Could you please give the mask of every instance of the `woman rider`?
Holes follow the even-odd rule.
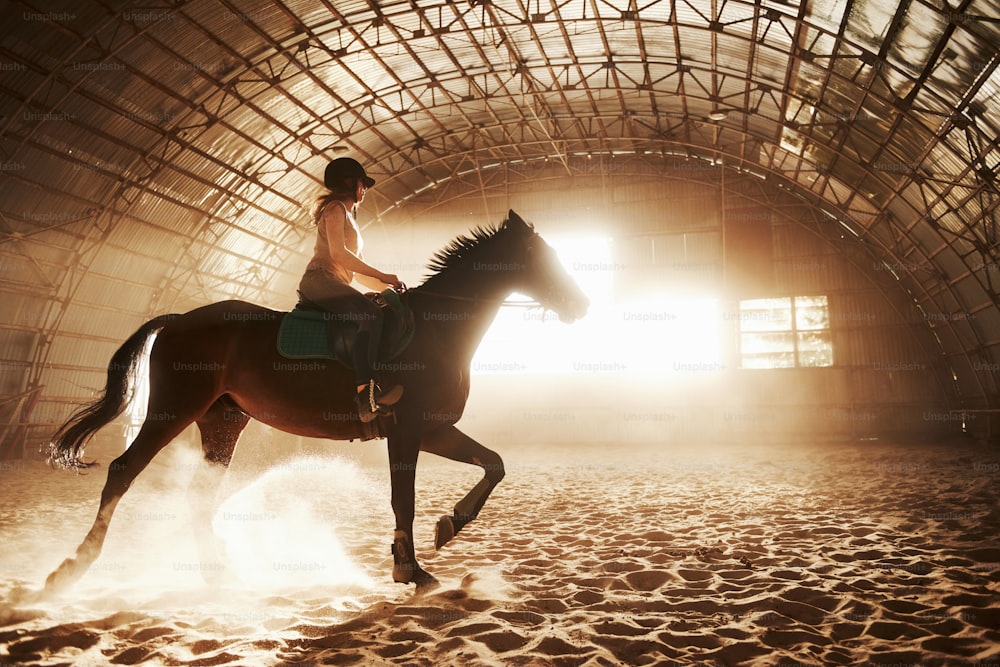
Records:
[[[374,370],[382,329],[381,309],[351,285],[353,280],[374,291],[380,291],[389,286],[399,290],[405,286],[396,275],[385,273],[365,262],[362,253],[362,239],[355,217],[356,210],[375,181],[366,174],[361,164],[354,159],[343,157],[331,161],[325,169],[324,182],[329,191],[317,199],[313,214],[318,231],[314,255],[307,267],[299,285],[299,294],[305,299],[345,320],[357,322],[357,333],[354,341],[353,354],[357,385],[357,403],[361,422],[371,422],[382,408],[394,405],[402,396],[403,388],[397,385],[382,390],[374,381]]]

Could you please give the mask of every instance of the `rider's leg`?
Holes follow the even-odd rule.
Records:
[[[353,358],[357,376],[358,406],[361,421],[368,422],[374,420],[379,408],[395,404],[402,395],[402,387],[388,387],[382,392],[374,382],[375,368],[382,329],[382,311],[370,300],[354,288],[321,271],[307,271],[300,283],[299,291],[302,296],[335,316],[339,320],[352,322],[357,325],[358,333],[355,339]]]
[[[354,340],[353,359],[357,384],[357,391],[360,392],[367,388],[374,379],[374,365],[372,364],[369,352],[370,334],[366,331],[358,331]]]
[[[353,353],[358,393],[357,400],[361,420],[366,422],[374,419],[380,408],[386,408],[398,402],[402,395],[402,387],[398,385],[383,388],[375,383],[375,365],[378,360],[378,353],[382,330],[383,319],[381,309],[365,297],[359,295],[365,304],[358,302],[356,307],[358,331],[355,337]]]

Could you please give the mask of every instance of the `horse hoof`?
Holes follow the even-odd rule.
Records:
[[[40,595],[47,597],[56,596],[68,589],[72,583],[76,581],[80,576],[78,564],[76,558],[66,558],[58,568],[48,575]]]
[[[432,575],[421,569],[420,568],[418,575],[413,582],[416,588],[416,591],[422,593],[427,592],[436,588],[440,585],[438,580]]]
[[[432,589],[438,586],[439,582],[435,577],[424,570],[417,563],[412,563],[405,565],[398,565],[393,568],[393,578],[396,583],[410,584],[411,583],[415,584],[417,591],[424,592]]]
[[[420,567],[416,562],[395,564],[392,573],[394,582],[399,583],[407,584],[414,583],[418,589],[423,589],[429,586],[434,586],[438,584],[438,580]]]
[[[456,534],[454,523],[451,516],[441,516],[438,521],[435,528],[435,549],[440,549],[450,541]]]

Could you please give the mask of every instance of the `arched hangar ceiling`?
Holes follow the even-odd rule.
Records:
[[[316,194],[324,161],[341,154],[360,158],[380,182],[367,211],[383,218],[415,197],[445,200],[496,188],[496,174],[516,164],[521,175],[557,167],[571,177],[589,157],[622,172],[669,174],[680,160],[701,160],[808,204],[829,233],[853,238],[889,270],[925,313],[966,397],[992,405],[1000,359],[997,246],[1000,4],[993,0],[651,0],[497,0],[393,2],[183,0],[141,3],[87,0],[64,4],[5,0],[0,48],[0,251],[3,255],[5,396],[39,385],[43,369],[85,370],[141,318],[220,292],[268,302],[267,288],[312,242],[303,209]]]

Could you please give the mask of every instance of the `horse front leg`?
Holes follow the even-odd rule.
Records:
[[[415,511],[415,477],[416,465],[420,447],[420,435],[415,430],[400,427],[388,438],[388,450],[390,466],[391,502],[395,518],[395,529],[393,538],[392,551],[394,562],[392,574],[394,582],[403,583],[414,583],[420,588],[436,584],[437,580],[421,568],[417,561],[414,553],[412,536]]]
[[[452,516],[441,516],[437,523],[435,533],[435,548],[439,549],[449,542],[463,527],[476,518],[492,491],[505,475],[504,465],[500,455],[482,445],[453,426],[447,426],[426,434],[421,443],[422,450],[456,461],[479,466],[484,470],[484,477],[455,505]]]

